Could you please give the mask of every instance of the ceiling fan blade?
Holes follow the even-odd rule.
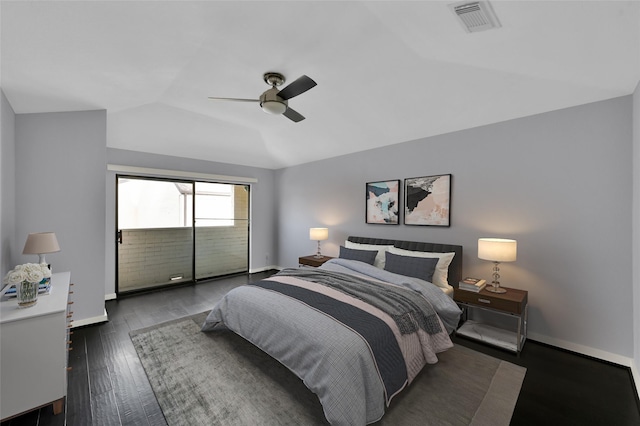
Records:
[[[229,101],[248,102],[258,102],[260,101],[256,99],[252,99],[232,98],[212,97],[208,97],[209,100],[218,100]]]
[[[277,95],[284,100],[288,100],[305,92],[317,85],[317,83],[306,75],[303,75],[281,90]]]
[[[283,114],[286,117],[295,122],[299,122],[305,119],[306,118],[294,110],[288,107]]]

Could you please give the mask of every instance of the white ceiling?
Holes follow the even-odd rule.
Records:
[[[1,86],[16,113],[107,109],[107,146],[111,147],[275,169],[463,129],[630,94],[640,80],[640,1],[492,1],[492,5],[503,27],[485,32],[466,33],[444,1],[257,1],[102,1],[1,1]],[[209,101],[207,96],[256,98],[268,87],[261,78],[265,71],[281,71],[289,82],[306,73],[319,85],[289,102],[291,107],[308,118],[300,123],[264,113],[257,104]]]

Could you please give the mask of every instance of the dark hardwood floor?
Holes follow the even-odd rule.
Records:
[[[107,323],[75,329],[69,361],[71,368],[68,378],[68,395],[64,414],[53,416],[51,405],[2,423],[1,426],[32,425],[80,426],[99,425],[167,425],[128,335],[129,331],[208,310],[225,293],[233,287],[271,275],[272,271],[258,274],[231,277],[200,284],[127,297],[117,301],[108,301],[106,305],[109,319]],[[454,342],[525,367],[527,372],[512,420],[511,425],[640,425],[640,407],[629,369],[592,359],[528,340],[519,358],[508,352],[493,348],[462,338],[454,337]]]

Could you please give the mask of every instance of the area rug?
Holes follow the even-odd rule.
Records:
[[[326,420],[317,397],[288,369],[253,345],[230,331],[201,332],[200,327],[207,314],[204,313],[131,332],[131,338],[169,426],[219,425],[232,426],[257,425],[327,425]],[[426,366],[410,386],[393,400],[385,415],[376,425],[508,425],[527,369],[472,350],[456,344],[452,349],[438,355],[439,363]]]

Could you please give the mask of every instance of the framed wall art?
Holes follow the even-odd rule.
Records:
[[[389,181],[370,182],[366,183],[366,224],[376,224],[399,225],[399,197],[401,180],[387,180]]]
[[[404,180],[405,185],[404,198],[404,221],[405,225],[450,226],[450,205],[451,183],[451,174],[440,175],[410,178]]]

